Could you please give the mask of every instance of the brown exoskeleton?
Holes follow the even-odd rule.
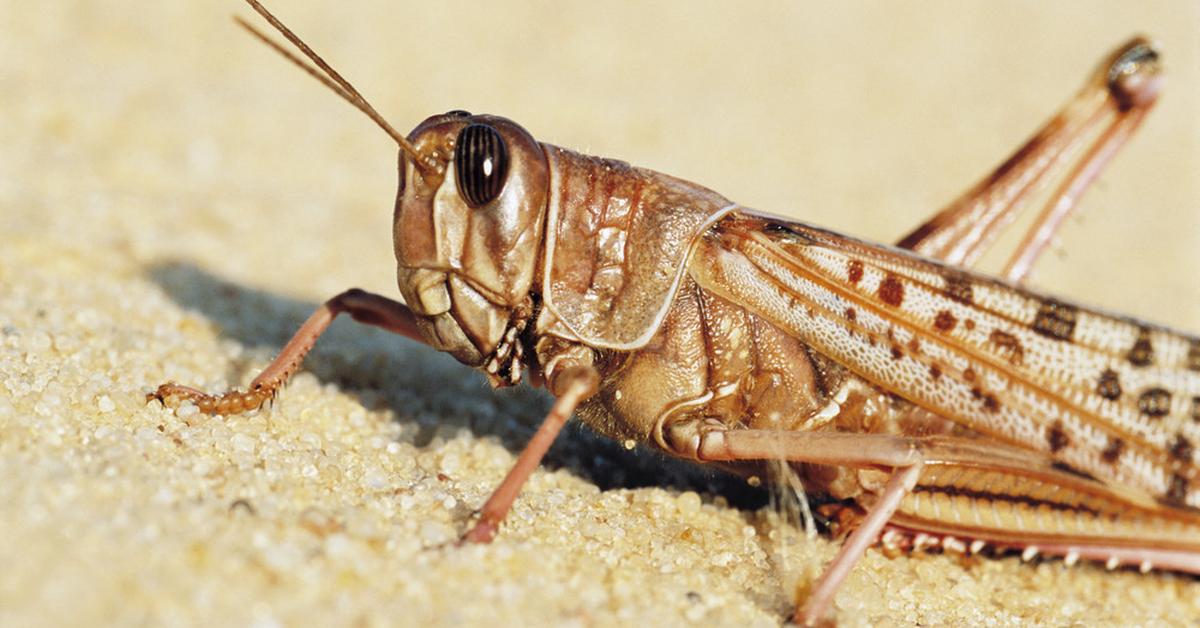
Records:
[[[822,618],[844,576],[884,528],[1001,545],[1033,552],[1200,573],[1200,472],[1194,443],[1200,442],[1200,339],[1028,292],[1018,286],[1082,191],[1152,107],[1161,84],[1157,52],[1139,38],[1114,53],[1070,104],[1008,162],[951,206],[900,242],[904,250],[867,243],[748,210],[704,187],[662,174],[544,144],[508,119],[456,111],[431,117],[402,137],[354,89],[255,0],[247,1],[315,64],[315,68],[246,27],[374,119],[401,147],[394,230],[398,283],[406,304],[352,289],[322,304],[247,391],[213,395],[170,383],[151,395],[169,403],[190,400],[205,412],[225,414],[255,409],[276,394],[332,319],[340,313],[422,341],[486,372],[493,386],[514,386],[525,372],[557,397],[552,410],[464,539],[490,541],[525,481],[572,413],[605,436],[645,442],[674,456],[739,469],[773,458],[792,462],[812,489],[856,504],[862,520],[795,616],[803,624]],[[965,271],[1049,174],[1065,170],[1067,177],[1000,280]],[[1080,151],[1082,136],[1099,129],[1092,145]]]

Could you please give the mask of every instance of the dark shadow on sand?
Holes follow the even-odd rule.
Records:
[[[477,435],[498,437],[512,452],[521,450],[549,406],[550,397],[543,391],[524,386],[493,392],[479,373],[434,350],[383,331],[340,319],[325,333],[303,365],[324,383],[332,383],[373,409],[392,409],[398,422],[415,426],[414,441],[421,446],[443,428],[465,427]],[[147,273],[174,301],[214,322],[223,336],[242,344],[253,359],[270,359],[319,304],[292,298],[233,283],[186,262],[156,264]],[[747,486],[745,481],[715,469],[672,459],[642,447],[630,451],[573,420],[551,449],[543,465],[550,468],[565,468],[605,489],[659,486],[720,495],[741,508],[757,508],[766,503],[765,491]],[[227,374],[231,381],[244,385],[253,375],[239,376],[240,372]]]

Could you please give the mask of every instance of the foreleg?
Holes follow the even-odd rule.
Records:
[[[202,412],[210,414],[235,414],[255,409],[276,395],[279,390],[296,371],[319,337],[339,314],[347,313],[356,321],[379,327],[412,339],[422,340],[412,312],[400,302],[358,289],[350,289],[328,300],[313,312],[270,364],[252,381],[247,391],[232,390],[216,395],[206,393],[191,387],[168,383],[159,386],[156,391],[148,395],[148,399],[157,399],[168,405],[175,405],[184,400],[193,402]]]

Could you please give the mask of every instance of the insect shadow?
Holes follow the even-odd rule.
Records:
[[[481,373],[463,366],[447,355],[401,337],[339,317],[307,356],[303,366],[323,383],[333,383],[371,410],[390,409],[405,430],[402,437],[425,447],[437,434],[450,435],[457,429],[468,429],[477,436],[498,438],[509,451],[519,453],[553,400],[544,391],[526,386],[491,391]],[[147,276],[180,305],[205,317],[217,327],[222,337],[238,342],[246,349],[227,375],[231,383],[245,385],[245,374],[276,353],[320,303],[286,296],[228,281],[188,262],[167,262],[151,266]],[[758,509],[768,502],[767,492],[719,469],[686,463],[637,446],[634,451],[599,435],[574,420],[556,441],[542,464],[547,468],[564,468],[606,490],[654,486],[719,495],[740,509]]]

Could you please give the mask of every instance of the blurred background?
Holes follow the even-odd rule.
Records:
[[[1068,2],[761,3],[749,8],[718,3],[495,3],[357,0],[346,2],[279,1],[271,8],[348,77],[402,131],[449,108],[504,114],[544,141],[625,160],[705,184],[744,204],[880,241],[894,240],[958,194],[1025,140],[1079,85],[1103,56],[1134,33],[1147,33],[1162,45],[1169,82],[1162,101],[1134,141],[1086,198],[1084,214],[1066,227],[1059,251],[1046,257],[1033,282],[1058,294],[1185,328],[1200,330],[1200,104],[1200,4],[1192,1]],[[234,26],[228,17],[252,12],[233,0],[223,3],[71,2],[6,4],[0,40],[0,134],[6,166],[0,173],[0,200],[7,226],[65,237],[77,232],[96,246],[126,246],[140,257],[171,253],[244,284],[319,299],[354,284],[394,294],[389,224],[395,183],[395,146],[366,119]]]

